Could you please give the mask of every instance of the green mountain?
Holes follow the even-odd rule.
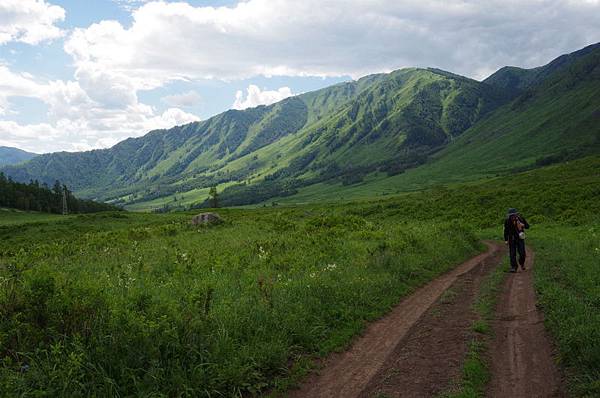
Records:
[[[8,147],[0,146],[0,166],[17,164],[29,160],[38,155],[38,154],[27,152],[17,148]]]
[[[331,200],[341,197],[349,199],[364,198],[468,181],[473,181],[501,176],[508,177],[516,172],[587,156],[600,154],[600,43],[557,59],[544,67],[521,71],[520,76],[532,75],[518,84],[507,85],[508,77],[514,76],[513,69],[503,68],[486,80],[487,84],[498,85],[504,89],[513,88],[515,98],[492,112],[443,149],[429,157],[425,164],[394,176],[373,173],[366,178],[364,182],[350,186],[340,184],[318,184],[300,189],[297,194],[288,198],[274,198],[281,202],[302,202],[310,200]]]
[[[482,169],[489,173],[500,173],[518,169],[528,168],[600,153],[600,45],[595,45],[573,54],[559,58],[543,68],[543,77],[539,74],[516,99],[500,108],[466,132],[455,146],[449,147],[439,155],[439,167],[452,168],[465,174],[479,173]]]
[[[433,69],[404,69],[388,74],[378,74],[287,99],[275,104],[241,111],[231,110],[204,121],[164,130],[153,131],[141,138],[128,139],[109,149],[75,153],[57,153],[42,155],[27,164],[4,168],[5,173],[18,180],[36,178],[49,183],[59,179],[83,196],[128,203],[204,188],[213,185],[236,185],[240,188],[260,182],[269,182],[271,187],[261,196],[284,193],[294,179],[293,186],[303,185],[342,176],[368,172],[380,167],[416,164],[425,156],[452,141],[481,117],[506,101],[508,97],[506,91],[470,79]],[[251,195],[252,190],[241,189]]]
[[[50,183],[59,178],[81,196],[124,204],[133,209],[149,209],[165,206],[180,207],[203,204],[210,186],[218,186],[223,205],[246,204],[287,197],[291,200],[327,197],[338,198],[342,195],[369,196],[421,188],[425,186],[488,177],[591,154],[598,153],[600,80],[599,75],[600,43],[558,58],[547,65],[535,69],[503,68],[482,82],[435,69],[403,69],[387,74],[378,74],[286,99],[276,104],[239,111],[231,110],[204,121],[151,132],[140,138],[128,139],[109,149],[75,153],[56,153],[39,156],[25,164],[4,167],[3,171],[17,180],[37,179]]]
[[[507,89],[511,91],[515,94],[519,94],[529,87],[537,85],[554,73],[568,67],[572,64],[580,59],[597,52],[600,47],[600,42],[586,47],[572,53],[563,55],[557,58],[546,65],[530,69],[526,69],[510,66],[503,67],[483,81],[489,84]]]

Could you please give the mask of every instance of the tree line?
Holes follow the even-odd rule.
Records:
[[[66,185],[62,184],[57,180],[51,189],[46,183],[40,184],[37,180],[33,180],[28,184],[13,181],[10,177],[6,177],[4,173],[0,172],[0,207],[7,207],[27,211],[35,211],[60,214],[63,212],[63,197],[66,197],[67,211],[70,213],[90,213],[94,212],[122,210],[115,206],[90,200],[77,199],[68,189]]]

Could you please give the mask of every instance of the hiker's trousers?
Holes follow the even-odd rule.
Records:
[[[517,270],[517,253],[518,251],[519,259],[518,263],[522,266],[524,265],[526,257],[525,242],[523,239],[516,238],[518,239],[509,239],[509,245],[510,263],[513,270]]]

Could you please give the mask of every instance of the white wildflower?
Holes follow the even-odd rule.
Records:
[[[258,256],[261,260],[265,260],[268,257],[269,253],[261,246],[259,246],[259,252]]]

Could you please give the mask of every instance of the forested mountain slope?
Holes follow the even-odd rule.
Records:
[[[38,155],[34,153],[32,153],[16,148],[0,146],[0,166],[7,165],[17,164],[29,160]]]
[[[169,204],[175,207],[202,205],[209,186],[219,187],[223,205],[251,204],[304,192],[303,198],[308,199],[311,192],[326,191],[335,197],[341,192],[362,191],[361,196],[377,194],[381,186],[385,192],[395,192],[497,175],[598,153],[600,137],[600,43],[560,57],[544,66],[532,69],[505,67],[481,82],[436,69],[403,69],[386,74],[378,74],[289,98],[272,105],[243,110],[230,110],[207,120],[165,130],[153,131],[142,137],[128,139],[108,149],[76,153],[58,153],[41,155],[24,164],[3,167],[4,173],[19,181],[34,179],[50,183],[59,178],[81,196],[111,201],[120,204],[153,208]],[[172,204],[184,195],[187,201]]]
[[[423,161],[427,154],[434,152],[453,140],[484,115],[507,101],[510,95],[506,90],[439,70],[413,68],[375,75],[286,99],[276,104],[239,111],[230,110],[207,120],[165,130],[153,131],[142,137],[126,140],[109,149],[75,153],[57,153],[42,155],[23,165],[5,167],[4,172],[17,180],[37,179],[45,183],[60,179],[80,195],[123,203],[129,203],[220,184],[235,185],[244,197],[254,194],[246,186],[260,183],[269,185],[265,195],[285,193],[289,188],[336,178],[349,178],[381,168],[392,169],[410,167]]]
[[[512,85],[517,91],[515,99],[492,112],[443,149],[428,158],[425,164],[398,175],[371,174],[363,182],[350,186],[340,184],[318,184],[300,189],[298,195],[284,199],[291,202],[302,202],[312,200],[329,200],[337,197],[352,198],[363,198],[412,190],[470,180],[500,176],[509,176],[516,172],[553,163],[559,163],[590,155],[600,156],[600,45],[594,45],[569,55],[560,57],[546,66],[533,70],[539,78],[531,79],[527,83]],[[492,84],[506,79],[498,79],[507,69],[503,68],[486,81]],[[546,70],[541,78],[540,70]],[[505,83],[498,83],[505,89]],[[530,71],[523,70],[525,75]]]

